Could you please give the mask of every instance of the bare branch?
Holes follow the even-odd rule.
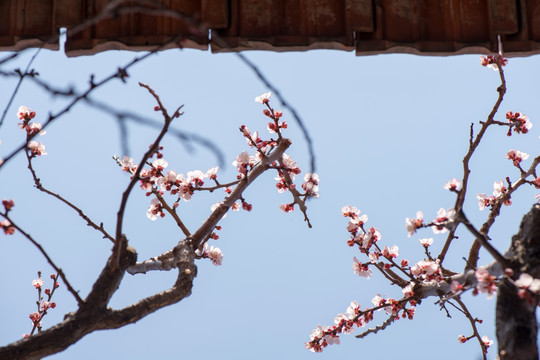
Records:
[[[34,240],[32,236],[26,232],[21,228],[9,217],[7,213],[1,213],[0,211],[0,215],[1,215],[10,222],[12,226],[30,241],[34,246],[38,248],[38,249],[48,262],[62,279],[66,286],[68,290],[75,298],[80,306],[85,302],[79,295],[77,291],[72,287],[62,269],[56,265],[41,245],[35,240]]]

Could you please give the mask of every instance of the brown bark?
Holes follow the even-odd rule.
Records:
[[[119,265],[113,270],[112,263],[115,255],[111,255],[105,267],[83,305],[74,313],[67,314],[64,321],[52,327],[33,336],[0,348],[0,359],[34,360],[62,351],[79,340],[84,336],[96,330],[112,329],[121,327],[134,322],[161,308],[178,302],[191,294],[192,283],[197,271],[194,262],[194,253],[187,241],[178,245],[179,259],[177,266],[179,273],[177,280],[172,288],[141,300],[121,310],[115,310],[105,307],[118,287],[127,267],[136,263],[136,252],[128,246],[124,237],[121,242],[120,259]]]
[[[496,311],[496,332],[498,343],[499,356],[501,360],[538,360],[537,333],[537,325],[535,313],[539,298],[523,299],[518,296],[517,288],[508,280],[504,280],[498,291]],[[508,258],[513,265],[513,269],[517,279],[519,274],[525,272],[536,278],[540,278],[540,204],[535,204],[532,209],[523,219],[518,233],[512,239],[512,243]]]

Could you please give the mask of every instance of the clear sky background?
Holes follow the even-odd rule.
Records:
[[[451,177],[462,178],[461,161],[467,150],[470,123],[485,120],[497,97],[498,73],[480,66],[479,55],[440,57],[393,55],[355,57],[352,52],[320,51],[286,53],[245,52],[301,115],[313,140],[320,183],[320,198],[308,203],[313,229],[308,229],[299,211],[284,215],[278,205],[291,201],[290,195],[276,192],[274,174],[266,173],[244,193],[254,210],[231,213],[222,223],[221,238],[213,244],[224,250],[223,266],[215,267],[207,260],[198,261],[199,272],[190,297],[119,330],[94,332],[52,359],[208,359],[212,358],[259,359],[356,359],[361,358],[478,359],[481,352],[477,343],[458,344],[457,335],[473,333],[465,317],[455,310],[448,319],[431,298],[423,301],[414,320],[399,320],[383,332],[360,340],[351,335],[342,336],[342,344],[328,347],[322,354],[314,354],[303,348],[316,324],[328,325],[355,299],[365,308],[376,294],[399,298],[401,289],[391,286],[377,273],[369,281],[352,273],[352,258],[360,253],[347,246],[346,220],[340,212],[344,205],[357,206],[382,233],[381,245],[399,245],[401,256],[413,264],[424,258],[418,238],[434,237],[433,253],[438,253],[446,237],[425,230],[408,239],[403,222],[421,209],[430,221],[440,207],[451,208],[456,196],[442,188]],[[126,85],[116,79],[91,96],[113,107],[160,121],[153,98],[136,84],[140,81],[152,85],[170,111],[183,103],[185,113],[175,124],[176,129],[206,137],[218,146],[226,160],[217,177],[223,181],[236,178],[236,168],[230,164],[241,151],[249,149],[237,128],[243,124],[266,135],[266,118],[253,98],[268,90],[235,54],[216,54],[195,50],[167,50],[131,68]],[[112,159],[113,155],[123,156],[118,122],[104,111],[81,104],[50,126],[42,140],[49,154],[35,160],[35,167],[44,185],[80,206],[91,218],[113,231],[121,194],[129,180]],[[0,169],[0,197],[16,200],[12,218],[39,241],[85,298],[111,251],[111,243],[89,228],[74,212],[34,188],[23,154]],[[528,115],[534,125],[528,135],[506,137],[507,128],[491,128],[471,162],[472,171],[466,213],[479,228],[488,214],[478,210],[476,193],[492,193],[493,181],[520,175],[504,155],[512,148],[538,156],[540,128],[540,69],[537,57],[511,58],[506,70],[508,92],[496,120],[504,120],[505,111],[520,111]],[[40,269],[46,278],[52,271],[38,251],[21,235],[1,236],[0,344],[12,343],[32,328],[28,315],[35,310],[36,292],[31,283]],[[86,88],[90,73],[100,80],[142,53],[110,51],[89,57],[67,58],[64,53],[42,50],[33,63],[41,78],[62,87]],[[141,261],[171,248],[183,237],[169,215],[152,223],[145,215],[150,200],[137,188],[130,199],[124,228]],[[0,158],[24,141],[24,133],[18,129],[16,111],[21,104],[36,110],[38,123],[65,106],[67,99],[50,96],[29,81],[24,82],[0,130]],[[177,276],[175,271],[125,277],[110,305],[119,308],[171,286]],[[517,192],[490,232],[495,246],[505,252],[523,217],[534,202],[534,190],[529,187]],[[195,143],[191,152],[171,135],[162,143],[169,168],[181,173],[197,169],[205,171],[219,163],[214,153]],[[190,229],[195,229],[210,213],[210,205],[225,197],[219,190],[214,194],[196,194],[190,203],[181,203],[180,214]],[[474,316],[484,320],[478,331],[494,339],[494,298],[464,296]],[[284,134],[294,141],[289,153],[306,173],[310,165],[305,139],[288,111],[283,116],[290,126]],[[128,122],[130,154],[138,160],[156,136],[158,130]],[[42,321],[45,329],[62,320],[64,313],[76,310],[76,302],[62,283],[54,299],[58,306]],[[444,263],[452,270],[461,271],[473,237],[461,230]],[[15,86],[15,79],[2,78],[0,105],[3,110]],[[28,50],[14,61],[2,66],[3,71],[25,66],[36,50]],[[387,319],[384,313],[376,313],[374,326]],[[480,264],[487,264],[493,259],[482,251]],[[274,96],[271,103],[280,110],[279,102]],[[496,351],[492,349],[488,358],[494,359]]]

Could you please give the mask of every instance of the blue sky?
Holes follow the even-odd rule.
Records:
[[[245,52],[246,56],[256,64],[301,116],[312,136],[320,181],[320,198],[308,203],[313,229],[308,229],[300,213],[283,214],[278,205],[290,201],[289,194],[278,194],[272,174],[266,173],[244,194],[254,211],[229,214],[222,224],[221,238],[214,244],[224,251],[223,266],[215,267],[207,260],[198,261],[199,272],[191,297],[120,330],[95,332],[51,359],[173,358],[302,359],[355,359],[362,357],[431,359],[480,358],[479,347],[472,341],[459,345],[457,335],[471,333],[467,320],[455,310],[450,319],[428,298],[418,307],[414,321],[400,320],[381,333],[360,340],[342,335],[342,344],[315,355],[303,348],[316,324],[328,325],[355,299],[365,308],[377,293],[399,298],[401,291],[377,275],[367,280],[352,273],[352,257],[362,255],[347,246],[346,219],[341,216],[341,207],[350,204],[369,216],[369,224],[382,232],[382,245],[399,245],[401,257],[414,264],[424,257],[418,238],[434,237],[433,253],[439,252],[445,237],[426,230],[408,239],[403,220],[422,210],[427,218],[434,218],[439,207],[451,208],[455,195],[442,188],[448,179],[462,177],[461,160],[467,149],[470,123],[485,120],[497,97],[498,73],[480,66],[479,55],[431,57],[398,54],[361,57],[346,52],[319,50],[293,53]],[[115,80],[97,91],[93,99],[160,121],[153,99],[136,83],[143,82],[152,86],[170,110],[184,103],[184,113],[174,128],[201,135],[215,143],[226,158],[218,177],[224,181],[237,175],[232,160],[248,146],[237,129],[242,123],[265,134],[266,120],[254,97],[268,90],[235,54],[213,54],[196,50],[167,50],[133,67],[125,84]],[[50,126],[42,140],[49,154],[34,161],[42,183],[80,206],[94,220],[113,230],[121,193],[129,180],[112,159],[113,155],[123,156],[118,122],[103,111],[81,104]],[[82,295],[86,295],[110,253],[110,243],[88,228],[76,214],[34,188],[22,155],[0,169],[0,197],[14,199],[13,219],[40,242]],[[465,211],[478,228],[488,215],[478,210],[476,193],[491,193],[494,181],[519,175],[504,154],[514,148],[538,156],[540,128],[538,103],[540,71],[537,57],[511,58],[506,70],[508,91],[497,119],[503,120],[506,110],[527,113],[534,126],[528,135],[506,137],[506,128],[490,128],[471,164],[472,171]],[[27,315],[35,309],[35,291],[31,284],[39,269],[47,276],[53,271],[34,247],[22,236],[1,236],[0,253],[4,269],[2,274],[0,343],[6,344],[16,340],[32,326]],[[62,52],[40,51],[33,65],[43,79],[62,87],[86,88],[90,73],[100,80],[141,53],[109,51],[89,57],[67,58]],[[130,199],[124,228],[141,261],[173,247],[183,237],[169,216],[153,222],[145,218],[149,200],[138,188]],[[15,115],[20,104],[36,110],[38,123],[65,106],[67,100],[49,96],[30,82],[24,82],[0,131],[0,158],[24,140]],[[197,169],[205,171],[219,163],[214,153],[196,143],[192,152],[176,139],[168,136],[162,144],[170,168],[182,173]],[[161,272],[125,277],[110,306],[118,308],[172,285],[176,274]],[[522,217],[534,203],[534,188],[519,190],[490,232],[495,246],[504,252]],[[222,193],[196,195],[190,203],[181,203],[180,212],[188,227],[195,229],[210,213],[210,205],[223,198]],[[464,295],[474,316],[484,319],[479,332],[494,339],[494,299]],[[284,134],[294,141],[289,152],[304,172],[309,171],[308,145],[286,109],[283,117],[290,125]],[[157,130],[130,123],[128,142],[132,157],[139,158],[156,136]],[[462,230],[449,252],[445,265],[460,272],[473,237]],[[55,296],[57,307],[43,320],[45,328],[61,321],[64,313],[75,310],[75,302],[63,285]],[[5,107],[16,81],[4,78],[0,94],[0,106]],[[35,50],[29,50],[1,69],[24,68]],[[482,251],[480,264],[492,262],[490,256]],[[374,324],[384,321],[384,314],[377,314]],[[271,103],[280,109],[276,98]]]

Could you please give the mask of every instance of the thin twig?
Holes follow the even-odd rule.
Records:
[[[13,227],[27,238],[32,244],[38,248],[38,249],[48,262],[54,269],[63,280],[66,286],[75,298],[80,306],[85,302],[74,289],[69,282],[66,277],[62,269],[57,266],[50,257],[41,245],[37,241],[33,239],[31,235],[30,235],[21,228],[9,217],[7,213],[0,212],[0,215],[10,222]]]
[[[38,178],[34,169],[32,165],[31,156],[27,151],[26,155],[28,163],[28,168],[32,175],[36,188],[41,191],[59,200],[77,212],[80,217],[87,222],[87,225],[95,229],[103,234],[103,238],[107,238],[114,243],[114,239],[104,228],[101,222],[99,226],[86,215],[82,210],[72,203],[60,195],[49,190],[44,187],[41,182],[40,178]]]
[[[139,86],[146,88],[156,100],[160,107],[164,118],[163,128],[150,148],[143,156],[125,191],[123,192],[119,209],[117,213],[117,220],[115,237],[116,239],[113,249],[113,259],[116,259],[116,264],[113,264],[112,268],[114,271],[119,260],[122,235],[122,230],[124,214],[129,196],[133,188],[138,181],[139,177],[144,165],[147,161],[157,150],[161,141],[167,132],[174,117],[169,116],[159,97],[150,86],[139,82]],[[179,114],[177,109],[174,115]]]
[[[469,141],[469,148],[462,161],[463,165],[463,177],[461,183],[461,188],[457,193],[458,195],[454,207],[457,213],[461,211],[463,207],[467,193],[469,176],[471,171],[469,166],[470,160],[478,147],[487,129],[494,121],[494,116],[498,111],[506,92],[506,82],[503,69],[499,59],[498,69],[501,82],[500,86],[497,89],[498,97],[489,114],[486,121],[481,124],[482,125],[474,140],[472,140],[473,128],[471,124],[470,133],[471,138]],[[442,264],[452,241],[454,239],[455,231],[450,231],[445,243],[440,254],[437,256],[441,264]]]

